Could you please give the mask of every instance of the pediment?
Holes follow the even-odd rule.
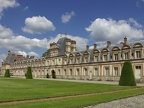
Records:
[[[74,55],[73,54],[69,54],[69,57],[73,57]]]
[[[93,53],[100,53],[99,50],[95,49],[97,50],[93,50]]]
[[[129,45],[124,45],[122,48],[123,50],[126,49],[131,49]]]
[[[103,48],[102,51],[103,52],[109,52],[107,48]]]
[[[133,46],[133,48],[140,48],[144,46],[140,43],[135,43]]]
[[[84,55],[89,55],[89,53],[90,52],[86,51],[85,50]]]

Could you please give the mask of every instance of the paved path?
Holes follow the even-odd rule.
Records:
[[[133,97],[122,99],[116,100],[111,102],[98,104],[99,105],[86,107],[84,108],[144,108],[144,95],[140,95],[138,96]]]

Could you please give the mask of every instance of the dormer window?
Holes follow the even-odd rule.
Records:
[[[140,58],[140,51],[136,51],[136,58]]]
[[[114,60],[118,60],[118,54],[114,54]]]
[[[129,59],[128,58],[128,52],[124,53],[125,60]]]
[[[80,63],[80,58],[77,58],[77,63]]]
[[[107,55],[104,55],[104,61],[107,61]]]
[[[96,63],[98,60],[98,56],[94,56],[96,57],[94,59]]]
[[[85,61],[87,64],[88,60],[88,57],[85,57]]]
[[[74,63],[72,61],[74,60],[70,59],[70,64]]]

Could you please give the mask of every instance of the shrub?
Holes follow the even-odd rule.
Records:
[[[133,71],[131,62],[127,61],[125,62],[124,62],[122,70],[120,79],[119,84],[119,85],[126,86],[136,86],[136,83]]]
[[[9,69],[6,69],[6,71],[4,77],[10,77],[10,74]]]
[[[56,71],[52,70],[52,78],[56,78],[55,72]]]
[[[26,79],[33,79],[31,69],[31,67],[29,67],[27,68],[27,72],[26,75],[25,73]]]
[[[46,78],[50,78],[49,74],[47,72],[46,77]]]

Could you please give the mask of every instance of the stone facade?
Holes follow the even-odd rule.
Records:
[[[123,64],[126,61],[130,61],[132,64],[136,80],[140,81],[144,81],[144,41],[134,42],[129,43],[126,38],[125,36],[124,41],[119,44],[112,46],[110,41],[107,41],[107,46],[102,48],[97,48],[97,46],[95,43],[93,49],[89,49],[89,45],[86,45],[86,50],[82,51],[76,51],[76,41],[70,39],[66,37],[63,37],[59,39],[57,43],[51,43],[50,46],[50,53],[43,57],[38,58],[34,58],[34,56],[28,57],[30,56],[24,57],[21,55],[16,55],[16,54],[9,51],[8,50],[8,55],[7,57],[2,64],[1,70],[1,74],[4,75],[6,69],[10,69],[10,71],[11,75],[16,76],[24,76],[27,70],[27,67],[30,66],[32,67],[32,71],[33,77],[44,77],[45,79],[47,72],[50,76],[51,75],[51,71],[54,70],[57,78],[66,79],[79,79],[86,80],[84,79],[99,80],[103,80],[118,81],[120,77]]]

